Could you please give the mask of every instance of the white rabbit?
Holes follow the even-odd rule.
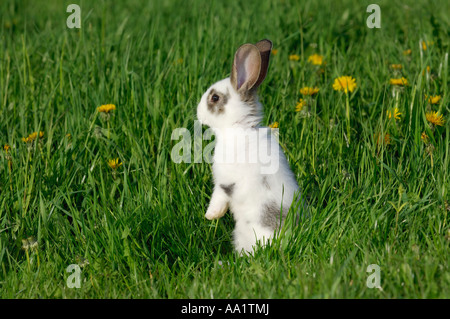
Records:
[[[259,126],[262,119],[262,106],[258,100],[257,89],[264,79],[267,73],[272,46],[271,40],[263,40],[255,44],[244,44],[236,51],[230,77],[213,84],[203,95],[197,109],[198,120],[212,129],[216,137],[213,161],[214,190],[205,217],[210,220],[222,217],[229,208],[235,218],[234,244],[236,251],[252,253],[257,240],[263,245],[268,243],[285,218],[292,203],[299,194],[299,187],[276,138],[269,129]]]

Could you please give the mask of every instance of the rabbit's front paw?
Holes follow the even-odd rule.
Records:
[[[224,216],[228,208],[228,204],[227,203],[223,203],[219,205],[210,205],[205,215],[205,217],[209,220],[221,218],[223,216]]]

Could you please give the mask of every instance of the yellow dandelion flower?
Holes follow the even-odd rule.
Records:
[[[434,42],[432,41],[422,41],[421,44],[422,48],[424,51],[427,50],[427,46],[430,46],[434,44]]]
[[[432,71],[431,70],[430,66],[428,66],[427,65],[426,70],[423,70],[422,73],[423,77],[425,74],[425,72],[428,74]]]
[[[295,110],[296,112],[300,112],[303,108],[303,107],[307,105],[307,102],[304,100],[302,99],[301,98],[296,106]]]
[[[396,78],[390,79],[390,83],[391,85],[404,86],[408,85],[408,82],[406,78],[402,77],[403,78]]]
[[[7,154],[8,153],[11,147],[9,146],[11,145],[5,144],[4,146],[4,150]]]
[[[429,142],[429,138],[428,135],[424,132],[422,132],[421,137],[422,141],[426,144],[430,143]]]
[[[300,89],[300,93],[303,95],[309,95],[311,96],[318,93],[319,92],[319,88],[315,87],[314,88],[310,87],[304,87]]]
[[[295,54],[291,54],[293,55],[289,55],[289,60],[292,61],[298,61],[300,60],[300,56]]]
[[[314,54],[308,57],[308,62],[309,62],[315,65],[320,65],[324,64],[323,58],[324,58],[323,56],[316,54]]]
[[[273,49],[271,52],[274,56],[278,54],[278,49]]]
[[[356,81],[353,77],[349,76],[342,76],[335,79],[333,85],[333,89],[337,91],[343,91],[348,94],[348,91],[353,92],[357,86]]]
[[[413,52],[412,51],[411,49],[408,49],[403,51],[403,55],[409,55]]]
[[[24,142],[30,142],[34,141],[37,137],[38,136],[38,132],[34,132],[30,134],[29,133],[28,137],[23,137],[22,140]],[[40,131],[39,134],[39,138],[42,138],[44,136],[44,132],[42,131]]]
[[[280,127],[279,126],[279,123],[277,122],[275,122],[269,125],[269,127],[273,129],[276,128]]]
[[[116,108],[117,107],[113,104],[104,104],[106,105],[102,105],[97,108],[98,112],[101,112],[108,113],[112,110],[115,110]]]
[[[398,119],[399,121],[401,113],[400,113],[398,108],[396,107],[391,111],[392,110],[387,110],[386,113],[389,119],[392,119],[390,118],[394,117],[394,119]]]
[[[402,64],[391,64],[391,68],[395,70],[401,70],[402,68]]]
[[[427,121],[434,125],[443,126],[445,122],[445,120],[443,117],[443,115],[439,115],[439,112],[428,112],[427,114],[426,112],[426,117]]]
[[[441,99],[441,96],[439,95],[433,96],[429,96],[429,98],[426,94],[425,97],[431,105],[432,104],[438,104]]]
[[[119,164],[119,158],[114,158],[116,159],[112,159],[108,160],[108,165],[111,169],[115,170],[123,164],[121,161]]]

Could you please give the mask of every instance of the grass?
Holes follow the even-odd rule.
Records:
[[[401,5],[381,0],[381,30],[366,27],[368,1],[240,1],[130,1],[117,3],[80,1],[82,29],[68,29],[66,7],[74,1],[25,2],[7,0],[0,3],[0,144],[12,147],[7,151],[0,149],[0,297],[7,298],[450,298],[449,157],[449,99],[448,60],[450,19],[448,1],[408,1]],[[234,222],[230,213],[217,222],[204,219],[213,184],[209,163],[173,163],[169,153],[178,141],[170,140],[173,129],[185,126],[193,133],[197,102],[210,84],[229,75],[234,52],[240,44],[269,37],[277,50],[259,94],[265,109],[264,126],[279,121],[280,141],[287,150],[288,160],[309,202],[311,216],[296,227],[287,221],[283,234],[284,241],[257,251],[253,257],[237,257],[230,242]],[[346,114],[346,94],[333,90],[334,79],[345,74],[356,78],[357,89],[348,95],[349,118]],[[301,112],[294,111],[303,86],[317,86],[320,90]],[[72,264],[81,264],[81,289],[68,289],[66,268]],[[380,265],[381,289],[369,289],[366,284],[369,264]],[[447,120],[443,126],[430,126],[425,117],[428,108],[438,112]],[[313,52],[323,55],[327,66],[315,66],[306,61]],[[117,106],[108,119],[97,111],[98,106],[111,103]],[[396,90],[388,81],[404,76],[410,84]],[[31,143],[22,142],[22,138],[40,130],[45,134]],[[438,105],[428,105],[424,94],[443,96]],[[397,106],[401,119],[389,119],[386,112]],[[122,165],[115,169],[108,167],[108,160],[118,158]],[[28,239],[38,247],[23,249]],[[420,49],[420,40],[429,42],[426,50]],[[390,64],[402,64],[402,70],[392,70]],[[298,54],[299,61],[289,61],[290,54]],[[426,144],[421,138],[424,131],[429,138]]]

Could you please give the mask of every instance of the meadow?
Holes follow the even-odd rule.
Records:
[[[344,0],[340,1],[234,1],[28,1],[8,0],[0,2],[0,298],[450,298],[449,158],[450,121],[448,52],[450,48],[450,1],[377,1],[381,9],[381,28],[368,28],[366,7],[375,1]],[[229,214],[213,222],[204,218],[213,185],[210,163],[174,163],[170,153],[177,141],[170,138],[175,128],[187,128],[193,133],[197,104],[209,85],[229,75],[235,50],[242,44],[268,38],[274,43],[268,75],[258,92],[265,111],[263,125],[278,127],[280,142],[308,202],[309,216],[296,225],[288,220],[274,244],[257,250],[253,256],[238,256],[232,246],[233,217]],[[81,9],[81,28],[67,28],[67,5],[77,2]],[[80,288],[70,288],[68,266],[77,265],[81,271]],[[379,266],[380,288],[367,285],[373,272],[369,265]]]

